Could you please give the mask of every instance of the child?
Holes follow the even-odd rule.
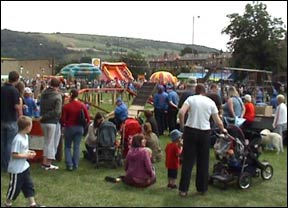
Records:
[[[181,133],[178,129],[174,129],[174,130],[170,132],[170,135],[172,142],[167,144],[166,149],[165,147],[166,157],[166,167],[168,170],[168,183],[167,187],[172,189],[176,189],[177,188],[176,181],[177,177],[178,169],[180,165],[180,155],[182,151],[182,141],[181,136],[182,138],[182,131]]]
[[[9,186],[7,193],[5,207],[11,207],[13,202],[18,196],[21,190],[26,198],[28,198],[30,205],[30,207],[34,207],[39,206],[35,201],[34,197],[35,193],[34,186],[30,173],[29,166],[30,168],[29,162],[28,164],[27,159],[33,159],[36,155],[35,151],[29,150],[28,139],[27,133],[31,132],[32,126],[32,119],[27,116],[21,116],[18,120],[18,134],[14,138],[13,143],[12,141],[11,155],[8,167],[8,171],[10,175],[10,179]]]

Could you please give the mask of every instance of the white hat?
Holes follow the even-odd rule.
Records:
[[[31,94],[32,92],[32,91],[29,87],[25,87],[24,92],[24,93]]]
[[[252,100],[251,95],[247,94],[244,96],[244,99],[249,102],[253,101]]]

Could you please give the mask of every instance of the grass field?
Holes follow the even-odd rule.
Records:
[[[157,182],[150,187],[142,189],[138,188],[130,187],[122,183],[109,183],[104,180],[105,176],[115,176],[124,175],[123,166],[116,169],[103,166],[96,170],[94,165],[84,159],[81,154],[80,166],[78,170],[71,172],[65,170],[64,156],[61,162],[55,162],[60,166],[60,170],[54,171],[46,171],[41,168],[39,163],[31,163],[31,172],[35,184],[36,194],[36,198],[38,202],[47,206],[60,207],[100,206],[111,207],[119,206],[132,207],[138,206],[151,207],[161,207],[165,206],[170,207],[210,206],[223,207],[287,207],[287,149],[285,146],[285,152],[279,155],[273,152],[265,152],[260,156],[260,160],[266,160],[270,162],[274,169],[274,175],[272,179],[268,181],[264,181],[261,177],[252,178],[252,183],[250,188],[246,190],[240,190],[235,183],[231,183],[226,190],[222,190],[219,186],[210,185],[207,195],[201,196],[193,195],[195,192],[195,168],[193,169],[188,198],[179,198],[177,190],[171,190],[166,187],[167,183],[167,175],[164,160],[165,153],[163,152],[163,160],[155,164],[157,176]],[[9,178],[7,173],[1,173],[1,205],[5,200],[5,196],[8,186],[8,180]],[[27,201],[21,193],[17,200],[15,201],[14,206],[27,206]],[[163,150],[169,139],[167,136],[161,136],[160,141]],[[210,160],[210,167],[212,168],[216,161],[214,157],[213,149],[211,149]],[[84,150],[84,139],[81,146]]]
[[[178,190],[171,190],[167,188],[167,172],[165,166],[165,154],[162,150],[162,161],[155,164],[157,178],[157,182],[150,187],[144,189],[131,187],[121,183],[111,183],[104,180],[105,176],[111,176],[115,177],[125,174],[123,167],[119,167],[115,169],[103,166],[95,170],[95,165],[85,160],[81,153],[80,166],[76,171],[70,172],[65,169],[64,155],[62,161],[54,163],[60,166],[60,170],[54,171],[46,171],[41,168],[39,163],[31,163],[31,173],[35,184],[36,194],[36,198],[39,203],[51,207],[82,207],[86,206],[91,207],[101,206],[110,207],[185,207],[197,206],[206,207],[212,206],[219,207],[287,207],[287,147],[284,148],[285,152],[278,155],[274,152],[265,152],[259,157],[260,161],[265,160],[269,161],[273,167],[274,171],[274,175],[272,179],[268,181],[264,181],[261,177],[252,178],[252,183],[250,188],[246,190],[240,190],[235,183],[230,184],[225,191],[218,186],[210,185],[207,195],[201,196],[192,195],[196,192],[195,187],[195,168],[193,169],[189,192],[189,196],[185,198],[178,197]],[[8,185],[9,178],[8,173],[1,173],[1,205],[4,203]],[[19,207],[28,205],[22,193],[13,205]],[[160,136],[161,149],[164,150],[166,145],[170,140],[168,136]],[[210,170],[213,166],[216,162],[213,149],[211,149],[210,160]],[[104,102],[101,107],[111,111],[114,107]],[[95,115],[96,110],[91,107],[90,114]],[[81,149],[85,150],[83,138]],[[180,171],[179,170],[177,182],[179,182]],[[111,96],[105,96],[110,99]]]

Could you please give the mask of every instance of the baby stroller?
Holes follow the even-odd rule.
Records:
[[[257,177],[261,174],[262,180],[270,180],[273,175],[273,168],[267,161],[261,162],[258,159],[260,153],[261,147],[260,143],[261,141],[261,137],[255,138],[249,142],[249,140],[245,139],[244,135],[241,129],[234,125],[229,125],[227,129],[228,133],[227,135],[216,133],[217,137],[214,147],[216,159],[220,161],[214,165],[213,169],[213,173],[210,177],[210,183],[212,184],[216,181],[223,183],[224,187],[222,188],[226,188],[228,183],[237,180],[238,187],[242,189],[246,189],[250,187],[251,183],[252,177]]]
[[[112,122],[108,121],[104,121],[99,127],[97,131],[97,135],[96,156],[96,161],[95,159],[97,169],[100,165],[100,162],[110,162],[114,168],[118,168],[116,167],[122,165],[121,157],[122,159],[121,152],[115,143],[116,139],[117,131],[116,127]]]
[[[142,128],[138,120],[134,118],[127,118],[122,125],[120,130],[121,134],[121,143],[123,155],[123,158],[126,158],[126,156],[131,145],[133,136],[138,133],[142,133]]]

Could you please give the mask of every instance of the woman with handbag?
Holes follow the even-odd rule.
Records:
[[[79,118],[81,114],[82,109],[83,109],[86,119],[86,120],[89,125],[90,119],[89,113],[88,111],[85,104],[84,104],[80,101],[77,99],[78,95],[78,93],[77,89],[72,89],[70,92],[70,98],[69,103],[65,104],[63,107],[61,119],[61,123],[64,128],[64,136],[65,140],[64,144],[65,146],[64,150],[65,154],[65,161],[67,170],[71,171],[77,169],[79,165],[80,149],[80,145],[82,137],[84,132],[84,128],[82,124],[79,123]],[[71,150],[72,146],[72,142],[73,144],[73,156]]]

